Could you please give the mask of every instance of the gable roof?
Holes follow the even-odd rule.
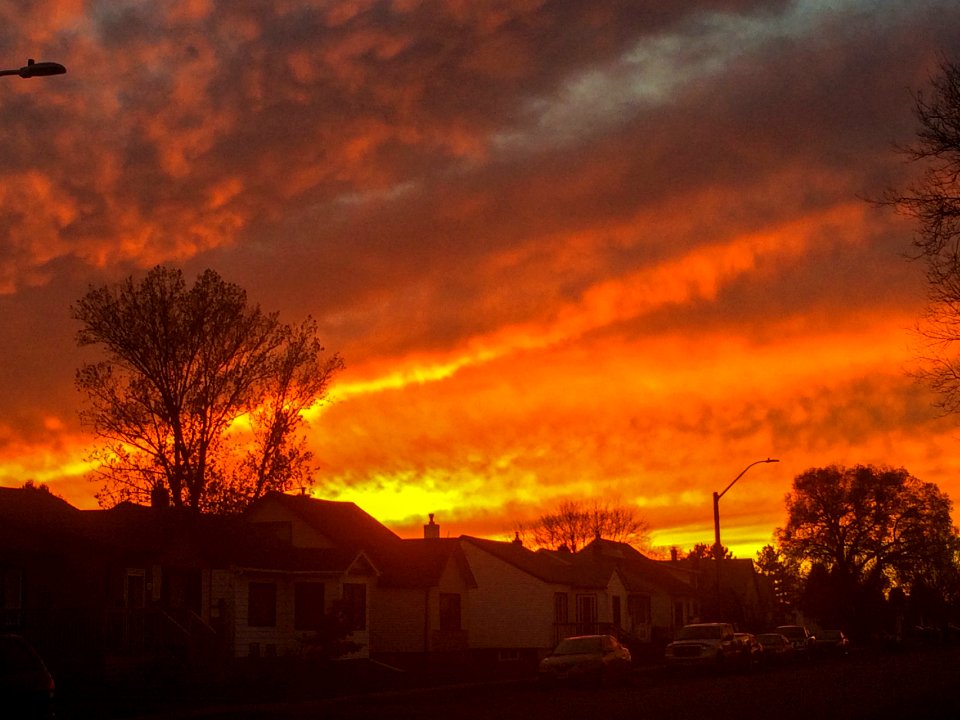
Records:
[[[634,592],[649,592],[654,589],[659,589],[676,596],[690,596],[694,594],[694,589],[672,574],[657,561],[648,557],[629,544],[601,539],[596,539],[579,551],[574,557],[602,568],[608,573],[618,572],[627,590]]]
[[[438,584],[448,565],[452,563],[466,586],[470,588],[477,588],[477,583],[459,541],[454,538],[433,538],[429,539],[404,539],[396,549],[384,558],[384,568],[380,583],[386,587],[404,588],[429,587]]]
[[[586,563],[577,563],[573,560],[576,556],[545,551],[533,551],[515,542],[496,541],[468,536],[461,536],[461,540],[474,546],[529,575],[548,583],[569,585],[579,587],[603,588],[607,580]]]
[[[355,549],[365,549],[373,555],[396,544],[402,539],[352,502],[323,500],[304,494],[295,495],[276,492],[270,492],[259,501],[255,507],[271,503],[278,504],[291,514],[297,516],[328,539],[338,547],[347,547]]]
[[[14,488],[0,487],[0,516],[5,522],[34,527],[41,526],[52,528],[75,524],[79,517],[80,511],[72,505],[45,489],[32,487]]]
[[[82,552],[81,511],[45,489],[30,487],[18,488],[0,488],[0,547],[7,551],[49,553]]]
[[[672,575],[656,561],[647,557],[628,544],[604,540],[595,540],[576,553],[541,550],[535,552],[517,543],[487,540],[462,535],[462,540],[475,546],[528,574],[548,583],[563,584],[579,588],[607,588],[614,573],[618,574],[629,592],[648,592],[662,591],[674,596],[689,597],[694,593],[692,588]]]
[[[403,539],[352,502],[323,500],[302,494],[269,493],[260,503],[276,503],[292,515],[296,516],[339,548],[366,553],[380,572],[380,582],[384,587],[405,588],[430,587],[437,583],[449,562],[453,561],[467,586],[477,586],[457,540],[439,538],[423,539]]]

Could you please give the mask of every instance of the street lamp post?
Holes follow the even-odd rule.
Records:
[[[27,64],[19,69],[0,70],[0,76],[6,76],[17,75],[22,78],[38,77],[62,74],[66,73],[66,68],[61,64],[53,62],[36,62],[32,59],[28,59]]]
[[[713,507],[715,534],[714,555],[716,563],[716,582],[718,595],[720,588],[720,581],[722,553],[722,548],[720,536],[719,505],[719,501],[728,490],[752,467],[758,464],[779,462],[778,459],[767,458],[767,459],[755,461],[744,468],[722,492],[713,492]]]

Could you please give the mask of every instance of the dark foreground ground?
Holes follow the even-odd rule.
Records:
[[[399,677],[366,668],[353,677],[337,678],[335,682],[289,686],[279,682],[189,692],[138,691],[131,687],[110,697],[78,696],[58,707],[58,718],[287,718],[420,719],[562,720],[569,718],[684,720],[691,717],[721,720],[814,720],[838,718],[849,720],[960,720],[960,645],[894,650],[857,649],[847,657],[793,663],[788,666],[718,674],[671,673],[660,667],[640,667],[625,685],[613,687],[562,687],[543,689],[532,677],[504,680],[447,677],[444,684],[424,688],[425,678]]]

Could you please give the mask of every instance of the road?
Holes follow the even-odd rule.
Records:
[[[798,663],[786,667],[713,675],[674,674],[661,669],[642,669],[625,686],[599,689],[563,687],[545,690],[532,681],[497,684],[472,684],[425,690],[377,694],[298,703],[200,709],[162,717],[300,720],[315,718],[351,720],[501,720],[632,719],[680,720],[699,718],[750,720],[829,720],[836,717],[848,720],[955,720],[960,717],[960,647],[948,647],[899,652],[862,650],[844,658]]]

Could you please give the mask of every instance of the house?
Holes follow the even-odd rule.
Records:
[[[644,555],[629,544],[596,538],[575,556],[581,562],[591,565],[619,579],[622,587],[616,587],[611,596],[611,619],[615,626],[622,629],[637,642],[662,644],[672,639],[675,631],[684,625],[694,621],[699,615],[699,598],[695,588],[679,579],[659,562]]]
[[[531,551],[517,541],[501,542],[464,536],[461,541],[478,586],[470,600],[471,649],[475,653],[530,662],[546,653],[563,637],[602,632],[629,638],[634,647],[670,636],[678,623],[682,625],[695,607],[695,594],[691,588],[670,575],[656,563],[626,544],[597,540],[576,553],[561,551]]]
[[[21,489],[0,488],[0,632],[26,635],[55,669],[91,661],[85,647],[97,646],[99,619],[102,598],[100,566],[83,531],[81,511],[42,488],[27,486]]]
[[[720,561],[719,569],[715,558],[691,558],[679,559],[675,556],[661,564],[676,577],[681,578],[695,587],[700,601],[700,620],[721,620],[731,622],[741,630],[758,632],[766,630],[775,625],[776,611],[776,594],[771,579],[757,572],[755,563],[751,559],[727,558]]]
[[[246,520],[256,527],[266,528],[287,541],[295,552],[327,553],[331,562],[311,578],[314,585],[314,608],[328,608],[333,600],[344,601],[354,622],[350,640],[362,646],[354,657],[375,657],[397,664],[408,664],[412,659],[431,654],[447,655],[464,652],[468,646],[468,630],[463,624],[469,593],[477,585],[457,541],[439,538],[439,527],[431,520],[422,539],[402,539],[352,503],[321,500],[303,495],[270,494],[250,509]],[[276,600],[282,617],[294,616],[292,630],[297,631],[297,608],[306,606],[305,594],[298,605],[296,591],[283,588],[291,583],[299,583],[302,594],[306,575],[291,578],[289,568],[271,573],[279,590]],[[267,575],[264,570],[245,569],[248,580],[263,584]],[[291,621],[278,622],[275,642],[279,643],[281,631],[290,637]],[[240,582],[237,603],[242,607],[244,582]],[[244,626],[244,617],[238,617],[238,633]],[[242,643],[238,643],[238,655],[243,655]],[[343,557],[339,565],[334,562],[335,557]],[[289,640],[281,647],[291,649]]]
[[[217,594],[234,609],[235,657],[296,653],[322,625],[324,617],[336,603],[350,630],[349,640],[358,647],[349,657],[369,658],[371,645],[371,598],[381,572],[378,559],[390,555],[390,549],[401,542],[400,538],[353,503],[319,500],[305,495],[269,494],[249,508],[245,521],[281,543],[270,556],[240,559],[231,578],[224,577]]]

